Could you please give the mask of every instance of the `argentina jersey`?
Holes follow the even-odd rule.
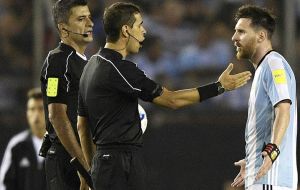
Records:
[[[245,133],[246,147],[246,174],[245,185],[246,189],[253,184],[266,184],[296,189],[298,176],[296,162],[296,147],[297,125],[297,113],[296,90],[296,84],[295,77],[292,70],[286,60],[278,53],[274,51],[270,51],[263,59],[261,63],[256,70],[251,89],[249,101],[248,116]],[[275,119],[275,107],[281,100],[289,100],[291,101],[289,125],[280,145],[278,146],[281,152],[279,156],[265,176],[255,182],[255,177],[259,169],[263,163],[263,159],[261,153],[264,145],[271,142],[271,136],[273,128],[273,124]]]

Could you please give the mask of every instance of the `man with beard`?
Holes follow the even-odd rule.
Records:
[[[198,103],[221,94],[225,90],[233,90],[245,84],[250,78],[250,72],[245,72],[234,75],[230,75],[233,66],[232,64],[222,73],[217,82],[194,88],[175,91],[171,91],[150,79],[138,68],[136,64],[125,59],[128,55],[138,53],[142,43],[145,38],[146,30],[143,25],[143,18],[139,7],[131,3],[122,3],[118,2],[105,9],[103,19],[104,29],[106,33],[106,43],[104,48],[98,53],[91,57],[83,72],[80,80],[79,97],[79,106],[78,131],[80,135],[83,151],[88,162],[90,165],[93,156],[93,162],[91,172],[95,190],[145,190],[145,169],[142,159],[141,148],[143,143],[142,138],[141,122],[138,111],[138,99],[140,99],[170,108],[177,109],[194,104]],[[92,132],[92,137],[97,149],[94,155],[90,132]]]
[[[235,28],[235,32],[232,39],[236,47],[238,59],[248,59],[253,65],[255,69],[255,74],[250,94],[248,114],[248,118],[245,131],[246,151],[246,158],[235,163],[236,166],[240,166],[240,172],[234,180],[232,186],[236,187],[245,184],[245,189],[250,190],[296,190],[297,186],[296,146],[297,122],[296,81],[292,69],[282,55],[273,50],[271,40],[276,25],[274,17],[265,9],[250,5],[245,5],[240,7],[235,16],[237,22]]]

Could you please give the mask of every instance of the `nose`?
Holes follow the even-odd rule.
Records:
[[[143,27],[142,26],[142,31],[144,35],[147,33],[146,29]]]
[[[235,32],[232,37],[233,38],[231,38],[233,42],[237,41],[237,37],[236,32]]]
[[[91,27],[95,26],[94,25],[94,24],[91,18],[88,18],[87,25]]]

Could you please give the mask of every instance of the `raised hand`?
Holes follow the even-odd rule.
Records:
[[[251,72],[247,71],[233,75],[230,75],[230,71],[231,72],[233,68],[233,64],[231,62],[228,67],[226,69],[220,76],[218,80],[227,91],[233,90],[238,88],[246,84],[247,82],[251,77]]]

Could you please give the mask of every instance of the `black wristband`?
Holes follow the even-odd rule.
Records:
[[[199,87],[197,89],[200,96],[200,97],[199,101],[201,102],[205,100],[216,96],[221,94],[225,91],[220,82],[216,82],[214,83],[213,83]]]

